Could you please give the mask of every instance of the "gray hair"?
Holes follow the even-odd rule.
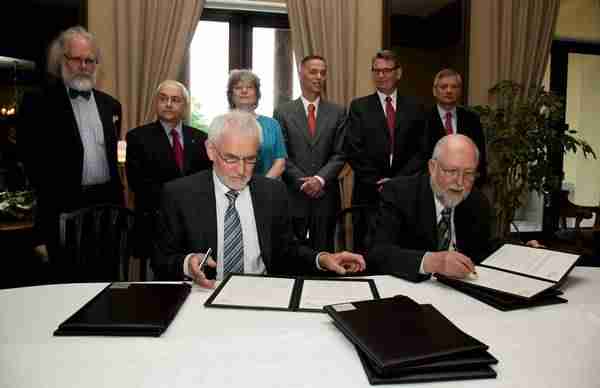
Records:
[[[226,93],[228,102],[231,109],[236,109],[233,98],[233,89],[240,81],[249,82],[253,85],[256,90],[256,100],[255,109],[261,97],[260,86],[260,78],[254,73],[250,70],[246,69],[233,69],[230,73],[227,85],[227,91]]]
[[[456,71],[455,70],[450,68],[447,68],[440,71],[435,75],[434,80],[433,86],[436,87],[441,79],[443,78],[450,77],[455,77],[460,87],[462,88],[462,78],[460,74]]]
[[[441,154],[443,150],[450,140],[455,139],[455,140],[462,139],[468,143],[472,145],[475,151],[476,160],[479,164],[479,157],[480,157],[478,148],[476,144],[468,137],[464,135],[458,134],[450,134],[452,135],[447,135],[441,138],[435,145],[431,159],[434,160],[440,160]]]
[[[253,114],[242,110],[233,110],[229,112],[218,116],[213,119],[209,127],[208,134],[208,139],[212,144],[217,144],[225,133],[230,133],[232,132],[238,135],[257,138],[259,144],[262,143],[261,127]]]
[[[96,43],[94,35],[81,26],[74,26],[63,31],[51,42],[48,49],[47,68],[47,72],[61,79],[62,72],[61,69],[67,54],[69,44],[75,37],[81,37],[90,42],[96,57],[96,62],[99,63],[101,58],[101,53],[99,48]]]

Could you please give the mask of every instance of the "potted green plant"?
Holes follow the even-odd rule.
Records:
[[[554,161],[556,155],[581,150],[586,158],[590,156],[596,158],[595,152],[587,142],[576,135],[576,130],[564,128],[565,106],[562,98],[539,87],[530,87],[526,95],[523,86],[512,81],[501,81],[489,90],[494,102],[492,106],[479,106],[473,107],[479,114],[487,138],[489,175],[488,183],[491,190],[493,212],[495,216],[495,236],[506,237],[510,232],[510,225],[514,218],[515,212],[523,203],[524,192],[535,191],[545,196],[559,189],[563,176],[562,172],[557,172]]]

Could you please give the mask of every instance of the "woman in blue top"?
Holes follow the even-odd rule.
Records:
[[[262,135],[257,164],[255,168],[255,173],[268,176],[266,177],[279,178],[285,169],[285,163],[287,155],[285,147],[282,132],[279,123],[272,118],[261,115],[256,115],[257,120],[262,128]],[[254,113],[260,98],[260,78],[249,70],[243,69],[233,69],[230,74],[227,87],[227,97],[231,109],[238,109]]]

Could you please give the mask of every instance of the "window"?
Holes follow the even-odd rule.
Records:
[[[231,69],[240,68],[251,68],[261,79],[261,97],[256,113],[270,116],[277,105],[290,100],[301,93],[291,46],[291,37],[287,15],[262,13],[205,9],[191,44],[190,55],[190,90],[192,97],[192,125],[205,131],[214,117],[227,111],[229,107],[226,96],[227,79]]]

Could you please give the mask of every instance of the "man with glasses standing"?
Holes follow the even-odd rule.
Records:
[[[135,195],[134,199],[136,218],[135,249],[134,256],[141,258],[149,258],[153,252],[156,218],[160,200],[160,194],[163,186],[166,182],[207,169],[211,167],[204,145],[207,138],[205,133],[195,128],[185,125],[184,121],[190,108],[190,96],[186,87],[178,81],[166,80],[157,87],[153,101],[157,120],[151,123],[130,130],[127,134],[127,153],[126,168],[129,187]]]
[[[363,256],[347,252],[336,253],[318,252],[301,244],[294,238],[288,209],[287,190],[282,182],[253,174],[260,144],[260,128],[253,114],[235,110],[217,117],[211,123],[206,148],[208,156],[213,163],[213,168],[166,184],[162,191],[157,252],[153,259],[153,270],[160,280],[176,280],[189,277],[202,287],[213,287],[215,271],[217,279],[221,279],[229,273],[278,274],[316,274],[322,271],[331,271],[342,274],[364,271],[365,265]],[[205,267],[200,265],[204,255],[210,248],[213,252]]]
[[[344,150],[354,173],[354,184],[352,198],[352,206],[363,205],[372,206],[378,203],[379,195],[387,181],[394,177],[419,173],[424,170],[427,158],[424,109],[422,104],[414,98],[398,95],[397,86],[402,74],[402,69],[396,54],[388,49],[377,53],[372,60],[372,78],[376,88],[376,93],[355,99],[350,104]],[[354,221],[355,246],[367,232],[371,217]]]
[[[474,264],[484,259],[494,248],[491,237],[491,209],[486,197],[479,191],[473,188],[473,184],[478,175],[477,171],[479,156],[478,148],[471,139],[463,135],[456,134],[446,136],[439,140],[428,163],[429,175],[394,178],[385,185],[377,218],[373,246],[367,259],[371,271],[399,276],[412,281],[427,280],[432,272],[455,277],[464,277],[474,272]]]
[[[460,74],[452,69],[443,69],[436,74],[433,85],[433,93],[436,103],[428,115],[427,120],[427,131],[429,135],[429,143],[428,147],[429,153],[431,153],[437,141],[447,134],[463,134],[471,138],[477,146],[480,153],[480,158],[478,170],[479,177],[475,183],[479,188],[486,181],[487,173],[486,143],[481,123],[477,114],[459,105],[458,104],[462,95],[462,78]]]
[[[51,78],[40,93],[25,95],[20,108],[17,129],[17,145],[28,177],[37,197],[36,229],[40,234],[41,242],[46,245],[51,262],[58,242],[59,214],[101,203],[122,204],[124,196],[117,166],[117,143],[121,122],[121,105],[117,100],[95,88],[100,52],[93,35],[78,25],[63,31],[51,44],[48,51],[48,68]]]

